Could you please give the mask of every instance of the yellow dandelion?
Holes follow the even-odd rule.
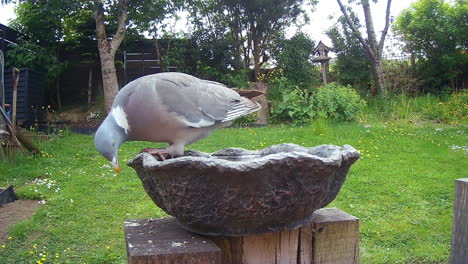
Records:
[[[5,248],[6,248],[6,245],[4,244],[0,247]]]
[[[12,238],[11,236],[6,239],[10,240],[12,239]]]

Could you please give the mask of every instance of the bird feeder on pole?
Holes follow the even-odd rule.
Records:
[[[330,48],[325,45],[320,41],[315,49],[314,48],[313,54],[317,56],[319,56],[313,59],[314,62],[320,62],[321,64],[321,70],[323,82],[324,85],[328,84],[327,83],[327,73],[329,70],[329,60],[331,59],[328,55],[329,50],[330,52]]]

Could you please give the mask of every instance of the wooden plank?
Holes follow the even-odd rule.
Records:
[[[179,227],[173,217],[153,219],[134,219],[125,221],[124,227],[126,238],[128,264],[166,264],[172,263],[215,264],[221,264],[221,250],[212,242],[205,237],[189,232]]]
[[[254,264],[275,263],[276,257],[275,253],[277,240],[280,233],[268,233],[266,234],[247,236],[243,236],[242,253],[242,264]]]
[[[207,236],[210,240],[214,242],[221,250],[222,264],[233,264],[242,263],[242,253],[242,249],[243,237],[239,236],[235,237],[215,236]]]
[[[359,219],[340,210],[335,208],[327,208],[315,211],[313,218],[313,259],[312,263],[359,263]]]
[[[313,252],[312,247],[313,249],[313,227],[312,229],[313,224],[309,224],[300,228],[300,236],[299,241],[300,239],[299,248],[299,256],[298,263],[301,264],[311,264],[312,262]]]
[[[220,248],[222,252],[222,263],[229,264],[247,264],[270,263],[282,264],[341,263],[359,263],[359,223],[357,218],[335,208],[318,210],[314,213],[312,223],[295,230],[256,235],[235,237],[221,236],[214,236],[210,237]]]
[[[455,264],[461,264],[468,263],[468,195],[468,178],[455,180],[454,214],[453,218],[452,239],[452,243],[450,259],[450,263]]]
[[[293,264],[298,264],[298,258],[299,250],[298,252],[300,241],[300,228],[295,230],[285,231],[279,233],[276,246],[276,263]]]

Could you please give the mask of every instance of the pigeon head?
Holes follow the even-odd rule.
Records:
[[[118,173],[120,172],[120,168],[118,162],[118,150],[122,143],[126,141],[126,134],[124,130],[119,126],[117,124],[111,112],[98,129],[95,135],[95,146],[98,152],[108,160],[110,161],[115,171]]]

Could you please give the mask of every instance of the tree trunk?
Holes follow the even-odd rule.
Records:
[[[60,86],[60,79],[58,79],[60,78],[56,79],[55,84],[56,93],[57,101],[56,100],[57,104],[57,109],[61,109],[62,107],[61,97]]]
[[[96,5],[96,9],[94,14],[96,23],[96,36],[98,44],[98,48],[100,56],[102,76],[102,81],[104,92],[105,108],[107,113],[109,113],[114,99],[119,90],[114,59],[115,59],[115,54],[125,36],[126,30],[127,8],[128,3],[127,0],[119,0],[119,4],[120,12],[118,18],[117,30],[112,39],[109,41],[106,34],[104,21],[105,21],[104,9],[102,0],[94,0]]]
[[[101,63],[102,75],[104,94],[105,108],[107,113],[109,113],[111,109],[113,101],[115,97],[119,90],[114,60],[114,56],[106,52],[101,52],[101,43],[98,43],[100,54]]]
[[[93,67],[89,67],[88,83],[87,98],[88,105],[91,105],[92,99],[92,79],[93,71]]]
[[[388,94],[383,75],[382,55],[385,39],[389,28],[391,0],[387,0],[385,23],[385,27],[381,34],[381,37],[379,43],[377,40],[373,21],[369,3],[369,0],[362,0],[360,1],[363,8],[365,19],[367,35],[367,40],[363,38],[356,24],[351,19],[346,8],[342,3],[341,0],[337,0],[338,3],[347,23],[351,29],[356,35],[368,55],[373,72],[374,81],[378,91],[380,92],[380,96],[384,99],[388,98]]]
[[[372,68],[376,87],[378,92],[381,96],[381,97],[385,99],[388,97],[388,93],[384,80],[383,68],[382,61],[379,59],[372,61]]]
[[[260,50],[259,43],[258,39],[253,38],[253,50],[254,68],[255,77],[254,81],[256,82],[259,81],[260,71],[260,59],[261,55]]]

